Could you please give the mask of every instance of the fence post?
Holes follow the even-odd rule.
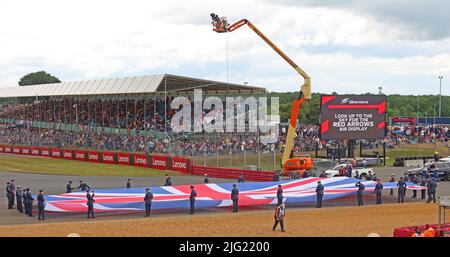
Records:
[[[245,169],[246,163],[246,151],[244,148],[243,152],[243,156],[244,160],[243,162],[244,166]]]

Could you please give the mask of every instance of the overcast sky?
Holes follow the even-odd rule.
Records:
[[[438,75],[443,75],[443,94],[450,95],[450,2],[445,0],[349,0],[333,1],[329,0],[227,1],[166,1],[62,0],[0,0],[0,86],[14,86],[22,76],[30,72],[44,70],[66,81],[158,74],[164,73],[227,81],[227,36],[228,48],[229,81],[264,87],[271,91],[283,92],[299,90],[302,78],[246,26],[229,34],[219,34],[211,31],[210,12],[229,17],[230,24],[244,17],[250,20],[283,50],[312,77],[313,92],[328,93],[354,93],[377,92],[380,85],[387,94],[436,94],[440,91]]]

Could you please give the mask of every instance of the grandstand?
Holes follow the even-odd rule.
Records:
[[[167,147],[157,140],[167,138],[170,133],[170,119],[174,112],[170,107],[171,100],[177,95],[192,96],[194,89],[202,89],[203,95],[214,95],[220,98],[228,96],[234,96],[265,95],[265,88],[187,77],[169,74],[156,75],[69,82],[0,88],[0,123],[3,128],[0,134],[0,143],[22,145],[55,146],[55,147],[68,146],[78,148],[87,148],[129,151],[163,152]]]

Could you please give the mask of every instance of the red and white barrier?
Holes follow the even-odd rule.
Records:
[[[100,155],[98,151],[88,151],[88,161],[91,162],[100,162],[99,157]]]
[[[61,158],[61,149],[59,148],[52,148],[51,151],[51,157],[54,158]]]
[[[152,156],[152,163],[151,167],[155,169],[163,170],[167,170],[168,168],[168,158],[165,156]]]
[[[114,158],[114,154],[116,153],[112,152],[102,152],[102,162],[108,164],[115,164]]]
[[[45,148],[41,148],[41,156],[48,157],[50,157],[51,156],[50,151],[50,149],[46,147]]]
[[[143,154],[134,154],[133,161],[134,159],[134,166],[143,167],[148,167],[148,160],[147,155]]]
[[[171,170],[178,171],[187,174],[189,171],[189,160],[184,158],[177,157],[173,157],[172,160],[172,166]]]
[[[131,164],[130,159],[130,154],[128,153],[117,153],[118,159],[118,164],[126,165],[130,165]]]
[[[32,147],[31,150],[31,154],[34,156],[39,156],[40,154],[40,149],[37,147]]]
[[[73,151],[69,149],[63,149],[63,158],[69,160],[73,160]]]

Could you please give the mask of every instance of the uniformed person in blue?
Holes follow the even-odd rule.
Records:
[[[395,175],[394,174],[390,174],[391,178],[390,178],[389,182],[395,182]],[[393,196],[394,190],[392,189],[390,189],[390,196]]]
[[[131,178],[128,178],[126,185],[127,188],[131,188]]]
[[[28,216],[33,217],[32,210],[33,203],[34,199],[31,193],[29,188],[27,188],[26,191],[26,205],[25,207],[27,211]]]
[[[380,180],[379,178],[377,181],[377,184],[375,186],[374,192],[376,195],[376,204],[381,204],[381,200],[382,196],[383,185]]]
[[[204,184],[208,184],[209,183],[209,179],[207,174],[204,174]]]
[[[80,185],[76,188],[78,189],[82,189],[80,190],[84,192],[85,190],[86,192],[90,191],[91,187],[90,189],[90,185],[89,187],[84,181],[80,181]]]
[[[235,213],[239,212],[238,211],[238,201],[239,191],[236,185],[237,184],[233,184],[233,187],[231,191],[231,199],[233,204],[233,208],[232,212]]]
[[[423,176],[420,181],[420,186],[426,187],[427,185],[427,181]],[[426,189],[424,188],[425,189],[421,189],[421,199],[424,200],[425,198]]]
[[[358,205],[358,206],[362,206],[363,204],[363,194],[365,189],[365,185],[363,183],[359,182],[358,182],[354,185],[357,187],[358,187],[357,193]]]
[[[281,185],[278,185],[277,196],[277,206],[280,206],[282,204],[283,200],[283,190]]]
[[[6,196],[8,199],[8,209],[14,209],[14,192],[13,188],[11,184],[11,182],[6,182]]]
[[[43,195],[44,190],[39,190],[39,194],[37,195],[38,207],[38,220],[45,220],[45,202],[44,193]]]
[[[23,213],[23,194],[20,184],[17,188],[16,193],[17,206],[17,210],[21,213]]]
[[[145,212],[145,217],[149,217],[151,212],[151,208],[153,196],[152,191],[151,193],[150,188],[146,188],[146,193],[144,198]]]
[[[68,181],[68,184],[66,186],[66,193],[72,193],[72,189],[73,190],[76,188],[72,187],[72,181]]]
[[[397,184],[398,190],[398,203],[402,203],[404,202],[404,198],[406,191],[406,183],[401,176]]]
[[[418,179],[416,175],[413,175],[411,179],[411,182],[415,184],[418,184]],[[417,196],[417,190],[411,190],[413,191],[413,195],[412,198],[416,198]]]
[[[428,199],[427,202],[428,203],[432,201],[435,203],[436,203],[436,192],[437,184],[434,180],[430,179],[428,179],[427,188]]]
[[[171,177],[169,177],[166,173],[165,178],[165,182],[164,186],[172,186]]]
[[[27,205],[28,201],[27,196],[27,192],[26,190],[28,189],[24,189],[23,192],[23,196],[22,194],[23,201],[24,211],[25,215],[28,215],[28,209]]]
[[[242,183],[245,182],[244,174],[241,173],[237,181],[238,183]]]
[[[324,187],[321,183],[321,181],[319,181],[317,182],[316,193],[317,199],[316,208],[321,208],[322,204],[322,201],[324,193]]]
[[[87,211],[87,218],[95,218],[94,215],[94,206],[95,200],[94,198],[95,194],[93,190],[92,192],[92,194],[90,189],[88,189],[86,194],[88,210]]]
[[[190,187],[191,189],[190,198],[189,196],[190,204],[190,214],[194,214],[195,205],[195,201],[197,194],[194,188],[195,187],[191,185]]]

